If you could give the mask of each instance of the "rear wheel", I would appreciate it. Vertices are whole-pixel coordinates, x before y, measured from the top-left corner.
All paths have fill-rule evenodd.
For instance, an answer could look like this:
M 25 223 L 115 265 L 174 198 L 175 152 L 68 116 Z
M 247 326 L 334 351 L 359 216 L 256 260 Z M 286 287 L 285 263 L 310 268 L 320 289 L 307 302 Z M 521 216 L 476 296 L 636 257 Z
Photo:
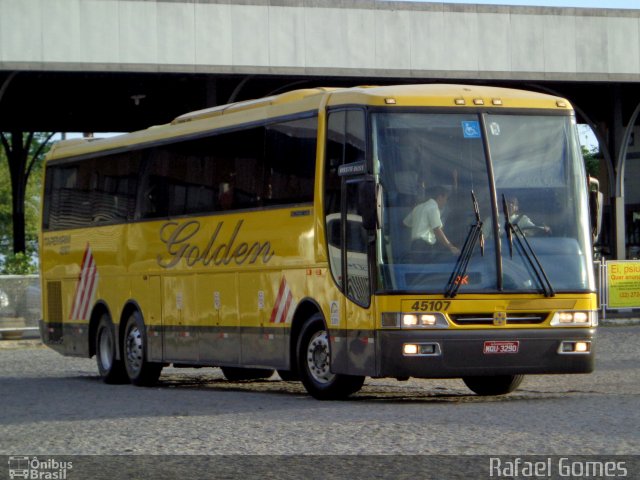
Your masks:
M 301 380 L 307 391 L 315 398 L 321 400 L 330 400 L 343 399 L 360 390 L 364 382 L 364 377 L 332 373 L 330 369 L 330 348 L 328 335 L 321 314 L 315 314 L 307 320 L 301 331 L 297 350 L 298 372 Z
M 147 357 L 148 345 L 144 323 L 139 312 L 133 312 L 126 323 L 123 346 L 124 361 L 128 377 L 133 384 L 140 386 L 151 386 L 156 383 L 160 375 L 163 365 L 159 363 L 148 362 Z
M 95 345 L 96 359 L 99 373 L 103 381 L 108 384 L 116 384 L 127 383 L 129 382 L 123 360 L 116 360 L 116 344 L 114 327 L 108 314 L 104 313 L 100 319 L 96 330 Z
M 517 389 L 522 382 L 525 375 L 499 375 L 497 376 L 485 376 L 465 377 L 461 378 L 468 388 L 478 395 L 482 396 L 501 395 L 510 393 Z
M 274 374 L 275 370 L 269 369 L 248 368 L 234 367 L 220 367 L 226 379 L 230 381 L 238 381 L 262 379 L 266 379 L 270 377 Z

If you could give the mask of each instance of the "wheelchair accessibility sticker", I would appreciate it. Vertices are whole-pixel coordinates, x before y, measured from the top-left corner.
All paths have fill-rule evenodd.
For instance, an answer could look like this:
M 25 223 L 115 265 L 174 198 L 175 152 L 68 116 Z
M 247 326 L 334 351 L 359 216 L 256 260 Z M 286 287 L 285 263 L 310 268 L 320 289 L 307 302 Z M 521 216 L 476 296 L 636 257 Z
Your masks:
M 481 138 L 481 133 L 480 126 L 478 121 L 462 121 L 462 127 L 464 138 Z

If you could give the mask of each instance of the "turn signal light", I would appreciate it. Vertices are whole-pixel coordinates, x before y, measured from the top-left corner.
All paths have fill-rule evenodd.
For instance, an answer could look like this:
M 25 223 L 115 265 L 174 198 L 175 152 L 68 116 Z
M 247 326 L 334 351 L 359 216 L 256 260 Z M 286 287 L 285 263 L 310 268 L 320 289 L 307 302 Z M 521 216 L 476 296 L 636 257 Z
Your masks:
M 403 356 L 439 356 L 441 353 L 440 343 L 432 342 L 430 343 L 408 344 L 403 344 Z
M 563 354 L 587 354 L 591 352 L 591 341 L 562 341 L 558 353 Z

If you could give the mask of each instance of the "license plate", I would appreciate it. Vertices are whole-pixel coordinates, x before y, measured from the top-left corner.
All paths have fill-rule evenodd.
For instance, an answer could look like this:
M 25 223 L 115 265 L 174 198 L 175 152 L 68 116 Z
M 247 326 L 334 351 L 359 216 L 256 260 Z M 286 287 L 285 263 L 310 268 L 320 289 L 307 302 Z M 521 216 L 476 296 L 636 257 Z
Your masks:
M 518 353 L 519 347 L 519 341 L 484 341 L 484 354 L 513 354 Z

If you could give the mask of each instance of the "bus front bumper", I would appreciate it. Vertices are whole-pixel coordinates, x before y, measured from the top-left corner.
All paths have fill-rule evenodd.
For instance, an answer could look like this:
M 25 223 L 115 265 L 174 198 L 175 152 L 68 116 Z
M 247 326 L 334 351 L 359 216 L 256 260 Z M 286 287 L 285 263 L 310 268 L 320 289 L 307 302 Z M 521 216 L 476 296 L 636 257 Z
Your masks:
M 386 330 L 378 331 L 377 365 L 379 377 L 455 378 L 465 376 L 536 374 L 589 373 L 594 370 L 594 361 L 596 328 L 551 328 L 547 329 L 497 330 Z

